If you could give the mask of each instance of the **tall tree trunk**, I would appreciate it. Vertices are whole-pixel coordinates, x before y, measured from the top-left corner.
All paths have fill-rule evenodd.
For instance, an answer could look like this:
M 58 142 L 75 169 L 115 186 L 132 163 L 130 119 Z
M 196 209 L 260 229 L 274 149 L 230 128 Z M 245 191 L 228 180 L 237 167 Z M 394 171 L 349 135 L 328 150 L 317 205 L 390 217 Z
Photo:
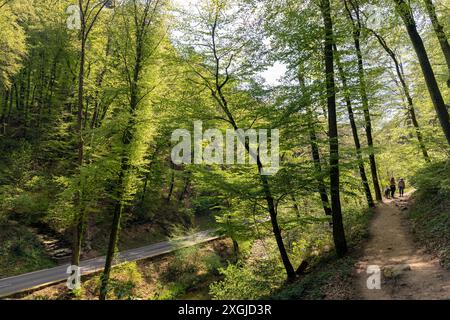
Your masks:
M 127 127 L 124 131 L 122 139 L 123 147 L 123 153 L 121 157 L 121 165 L 118 184 L 119 188 L 114 213 L 105 264 L 101 282 L 100 294 L 99 299 L 102 300 L 106 300 L 108 291 L 108 286 L 113 260 L 117 246 L 120 228 L 121 219 L 125 205 L 125 201 L 124 198 L 128 189 L 126 183 L 127 179 L 126 175 L 128 174 L 130 166 L 128 158 L 129 158 L 128 149 L 134 138 L 133 133 L 133 129 L 135 126 L 135 113 L 138 102 L 137 90 L 132 89 L 130 107 L 130 118 L 128 122 Z M 140 60 L 136 68 L 139 68 L 135 73 L 135 82 L 136 86 L 139 78 Z
M 443 27 L 440 23 L 436 13 L 436 10 L 432 0 L 424 0 L 427 11 L 433 26 L 434 30 L 439 41 L 440 46 L 446 61 L 448 72 L 447 86 L 450 88 L 450 45 L 449 43 Z
M 278 223 L 275 205 L 275 201 L 273 197 L 268 176 L 262 174 L 264 168 L 258 153 L 256 160 L 265 199 L 267 204 L 272 226 L 272 229 L 287 276 L 288 281 L 291 281 L 296 278 L 296 274 L 290 260 L 285 246 L 283 240 L 280 227 Z M 216 50 L 216 30 L 219 16 L 219 12 L 215 12 L 215 20 L 212 26 L 212 30 L 211 34 L 212 40 L 212 49 L 215 61 L 215 88 L 210 88 L 213 97 L 217 102 L 220 107 L 225 114 L 235 131 L 240 130 L 228 106 L 227 100 L 223 93 L 222 89 L 227 83 L 229 79 L 228 70 L 225 70 L 227 74 L 225 80 L 222 81 L 220 77 L 220 58 Z M 251 150 L 247 140 L 244 144 L 246 152 L 250 154 Z
M 299 205 L 298 206 L 297 200 L 294 194 L 290 194 L 291 199 L 293 203 L 293 206 L 297 214 L 297 217 L 300 218 L 301 216 L 301 211 Z
M 263 188 L 264 196 L 267 204 L 272 226 L 272 230 L 276 241 L 283 264 L 289 281 L 295 279 L 296 275 L 295 271 L 291 263 L 283 241 L 277 218 L 277 213 L 275 207 L 275 202 L 272 194 L 268 177 L 262 174 L 264 168 L 259 156 L 257 155 L 256 159 L 258 170 Z M 239 128 L 235 121 L 233 116 L 227 106 L 227 101 L 223 95 L 220 86 L 217 87 L 218 92 L 213 91 L 213 95 L 219 103 L 223 110 L 227 116 L 235 131 L 239 130 Z M 247 153 L 251 153 L 249 144 L 245 141 L 244 145 Z
M 448 143 L 450 146 L 450 119 L 448 110 L 445 104 L 440 90 L 438 85 L 422 39 L 417 30 L 416 24 L 409 5 L 403 0 L 392 0 L 395 2 L 397 10 L 401 16 L 417 55 L 425 80 L 431 98 L 442 128 Z
M 401 64 L 393 50 L 389 48 L 384 38 L 378 34 L 373 30 L 369 30 L 377 39 L 380 44 L 392 59 L 395 65 L 397 75 L 400 81 L 408 106 L 408 112 L 416 132 L 416 136 L 419 142 L 419 146 L 426 162 L 430 162 L 430 160 L 427 149 L 425 145 L 420 127 L 417 119 L 414 105 L 413 100 L 411 95 L 403 73 Z
M 58 50 L 53 59 L 50 75 L 50 77 L 48 85 L 46 102 L 47 102 L 48 113 L 51 114 L 52 105 L 54 93 L 54 88 L 56 81 L 57 74 L 58 68 L 58 63 L 60 54 L 60 50 Z
M 149 26 L 147 21 L 150 8 L 150 1 L 147 1 L 141 24 L 138 20 L 138 12 L 134 11 L 135 20 L 135 55 L 134 65 L 132 71 L 132 76 L 129 83 L 130 89 L 130 98 L 129 119 L 126 127 L 123 133 L 122 139 L 123 149 L 121 157 L 121 165 L 118 184 L 119 188 L 116 202 L 106 258 L 104 270 L 102 275 L 99 299 L 106 300 L 108 291 L 108 287 L 113 260 L 118 241 L 120 228 L 121 218 L 125 205 L 125 197 L 128 191 L 128 175 L 130 170 L 129 155 L 129 147 L 134 139 L 134 129 L 136 125 L 136 113 L 140 99 L 139 94 L 139 83 L 142 69 L 144 44 L 144 38 L 146 30 Z
M 151 172 L 152 167 L 159 152 L 162 147 L 162 145 L 160 144 L 156 144 L 155 148 L 151 154 L 148 165 L 147 164 L 146 171 L 147 171 L 145 175 L 144 183 L 141 195 L 140 204 L 142 208 L 145 202 L 147 192 L 148 184 L 150 178 Z
M 97 78 L 97 85 L 94 97 L 94 112 L 92 118 L 91 125 L 91 129 L 97 127 L 98 119 L 99 115 L 100 95 L 100 90 L 102 86 L 104 79 L 105 76 L 108 70 L 107 66 L 106 62 L 104 66 Z M 110 55 L 112 38 L 109 34 L 108 37 L 106 46 L 105 51 L 105 56 L 107 57 Z
M 308 115 L 309 113 L 308 127 L 310 139 L 311 152 L 317 177 L 318 186 L 318 190 L 322 203 L 322 205 L 325 215 L 330 216 L 332 215 L 332 211 L 330 205 L 328 195 L 324 181 L 323 176 L 323 172 L 322 168 L 317 135 L 314 123 L 314 118 L 313 113 L 309 105 L 308 107 Z
M 6 117 L 8 105 L 10 90 L 5 90 L 4 93 L 2 104 L 2 112 L 0 121 L 1 123 L 1 134 L 4 135 L 6 134 Z
M 131 112 L 127 127 L 124 131 L 122 139 L 123 147 L 123 153 L 121 157 L 121 164 L 118 182 L 117 183 L 118 187 L 117 196 L 114 212 L 110 235 L 104 270 L 101 279 L 101 285 L 99 299 L 102 300 L 106 300 L 108 291 L 108 287 L 112 265 L 118 242 L 121 218 L 125 207 L 125 196 L 127 191 L 127 187 L 126 183 L 127 179 L 126 175 L 129 173 L 130 164 L 129 163 L 128 147 L 132 142 L 134 138 L 132 130 L 135 126 L 135 112 L 137 105 L 137 93 L 132 93 L 131 102 Z
M 17 84 L 17 80 L 16 78 L 13 82 L 13 86 L 15 94 L 15 103 L 17 114 L 20 115 L 20 107 L 21 109 L 20 100 L 20 85 Z M 20 81 L 20 77 L 18 77 L 19 79 Z
M 275 209 L 274 200 L 271 191 L 268 177 L 261 174 L 263 167 L 258 155 L 257 161 L 260 174 L 260 178 L 262 182 L 265 196 L 268 207 L 271 220 L 272 228 L 279 250 L 283 264 L 287 273 L 287 277 L 289 281 L 295 279 L 296 275 L 295 271 L 291 263 L 284 244 L 282 239 L 281 230 L 278 223 L 277 217 L 277 213 Z
M 376 198 L 378 201 L 382 201 L 382 196 L 381 189 L 379 184 L 375 153 L 372 132 L 372 126 L 366 82 L 362 53 L 360 45 L 361 29 L 361 25 L 359 7 L 357 2 L 353 0 L 345 0 L 345 6 L 350 20 L 353 26 L 353 32 L 354 44 L 358 62 L 358 74 L 360 85 L 360 92 L 363 108 L 365 123 L 365 128 L 369 152 L 369 157 L 372 179 Z M 356 22 L 354 19 L 351 10 L 348 6 L 349 2 L 352 6 L 356 16 Z
M 108 286 L 112 265 L 118 242 L 119 233 L 120 227 L 120 222 L 123 212 L 124 207 L 123 196 L 123 184 L 125 179 L 125 175 L 128 170 L 129 166 L 128 161 L 126 157 L 122 157 L 122 161 L 118 183 L 120 189 L 119 192 L 119 198 L 116 203 L 115 206 L 112 224 L 106 257 L 105 265 L 103 273 L 101 277 L 101 285 L 99 299 L 102 300 L 106 300 L 108 291 Z
M 46 64 L 45 53 L 41 51 L 41 60 L 40 73 L 39 78 L 38 89 L 36 93 L 36 97 L 38 109 L 38 115 L 37 126 L 40 130 L 41 127 L 43 114 L 42 110 L 45 103 L 44 98 L 44 92 L 46 87 L 45 84 L 45 80 L 46 76 L 45 72 L 46 68 Z
M 358 166 L 366 197 L 369 207 L 372 208 L 375 206 L 370 188 L 365 169 L 364 164 L 364 160 L 362 154 L 361 146 L 357 128 L 350 95 L 350 92 L 348 87 L 347 80 L 340 58 L 338 50 L 336 44 L 334 44 L 333 47 L 335 54 L 335 58 L 342 84 L 343 91 L 348 113 L 357 156 Z
M 173 193 L 174 188 L 175 176 L 175 172 L 173 163 L 171 161 L 171 176 L 169 190 L 168 195 L 166 201 L 168 203 L 170 203 Z
M 13 107 L 14 99 L 14 88 L 12 85 L 11 88 L 9 91 L 9 106 L 7 116 L 6 124 L 9 124 L 11 120 L 12 111 Z
M 31 59 L 28 64 L 27 77 L 26 92 L 24 106 L 24 118 L 25 134 L 27 137 L 28 131 L 28 122 L 29 112 L 31 88 L 31 82 L 32 66 Z
M 280 227 L 278 223 L 274 199 L 271 191 L 269 179 L 267 176 L 262 174 L 264 168 L 258 153 L 256 157 L 257 166 L 263 188 L 263 190 L 269 213 L 272 226 L 272 230 L 278 247 L 279 251 L 287 276 L 288 281 L 292 281 L 297 276 L 291 263 L 285 246 L 283 240 Z M 221 92 L 221 90 L 218 86 L 218 93 L 221 98 L 217 97 L 216 92 L 213 92 L 213 94 L 226 114 L 235 131 L 239 130 L 239 128 L 227 105 L 227 101 Z M 250 147 L 247 141 L 244 143 L 246 151 L 250 154 Z
M 185 197 L 188 191 L 190 183 L 190 172 L 188 172 L 186 178 L 185 176 L 185 181 L 183 189 L 179 196 L 178 201 L 179 204 L 181 204 Z
M 337 121 L 336 102 L 334 72 L 333 45 L 334 41 L 333 26 L 331 15 L 330 0 L 321 0 L 321 8 L 325 29 L 325 36 L 324 51 L 327 98 L 328 114 L 329 132 L 330 154 L 330 175 L 332 215 L 333 229 L 333 236 L 336 252 L 339 257 L 344 256 L 348 251 L 342 217 L 340 195 L 340 180 L 339 157 L 339 145 Z
M 78 80 L 77 127 L 78 151 L 78 159 L 79 179 L 80 179 L 77 192 L 76 191 L 75 200 L 77 211 L 75 215 L 74 226 L 73 241 L 72 264 L 73 265 L 79 266 L 82 247 L 83 228 L 85 217 L 85 213 L 83 201 L 81 168 L 82 170 L 84 159 L 84 150 L 83 127 L 84 101 L 84 78 L 85 56 L 86 45 L 85 28 L 85 21 L 83 21 L 81 28 L 81 38 L 80 61 Z
M 311 108 L 310 99 L 308 98 L 305 104 L 308 118 L 307 123 L 310 140 L 311 152 L 312 157 L 315 169 L 315 174 L 317 175 L 318 191 L 322 202 L 322 206 L 326 215 L 331 216 L 332 214 L 327 191 L 326 188 L 323 177 L 323 173 L 319 148 L 318 141 L 315 124 L 316 120 L 316 116 Z M 300 86 L 301 91 L 303 92 L 304 96 L 308 97 L 305 86 L 304 71 L 302 67 L 299 73 L 298 78 Z
M 88 0 L 85 6 L 83 6 L 83 0 L 79 0 L 78 4 L 80 15 L 81 24 L 80 33 L 80 61 L 78 79 L 77 123 L 76 130 L 78 142 L 78 156 L 79 184 L 78 189 L 75 195 L 75 202 L 77 210 L 75 220 L 72 259 L 72 265 L 79 265 L 82 246 L 82 239 L 86 213 L 84 199 L 84 193 L 83 191 L 84 185 L 82 173 L 82 169 L 84 162 L 84 141 L 83 132 L 84 110 L 84 84 L 86 53 L 86 45 L 90 31 L 91 31 L 98 18 L 100 13 L 107 3 L 108 1 L 104 0 L 96 4 L 91 9 Z M 96 11 L 94 14 L 94 8 Z

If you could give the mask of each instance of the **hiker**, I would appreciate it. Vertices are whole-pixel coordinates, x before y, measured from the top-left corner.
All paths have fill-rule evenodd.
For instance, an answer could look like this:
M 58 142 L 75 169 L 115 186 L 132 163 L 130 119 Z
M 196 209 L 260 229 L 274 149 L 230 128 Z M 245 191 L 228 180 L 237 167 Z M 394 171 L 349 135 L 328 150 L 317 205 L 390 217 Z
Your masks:
M 394 177 L 392 177 L 390 181 L 390 186 L 391 196 L 393 199 L 395 194 L 396 188 L 396 181 Z
M 405 186 L 405 182 L 403 178 L 400 178 L 398 182 L 398 186 L 400 197 L 403 197 L 404 193 Z
M 385 195 L 386 200 L 387 199 L 390 199 L 390 195 L 391 191 L 389 186 L 387 186 L 384 191 Z

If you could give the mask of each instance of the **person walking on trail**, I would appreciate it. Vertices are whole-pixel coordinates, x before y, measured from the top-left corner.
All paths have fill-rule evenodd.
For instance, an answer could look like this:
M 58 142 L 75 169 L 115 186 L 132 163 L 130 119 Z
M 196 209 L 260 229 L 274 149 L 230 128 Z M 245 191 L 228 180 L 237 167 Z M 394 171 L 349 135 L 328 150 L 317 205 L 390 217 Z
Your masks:
M 385 197 L 386 199 L 390 199 L 390 192 L 391 194 L 390 186 L 388 186 L 384 189 Z
M 399 192 L 400 197 L 403 197 L 404 196 L 405 182 L 403 178 L 400 178 L 398 182 L 398 186 Z
M 394 177 L 393 176 L 390 180 L 390 184 L 391 198 L 394 198 L 395 193 L 396 189 L 396 181 Z

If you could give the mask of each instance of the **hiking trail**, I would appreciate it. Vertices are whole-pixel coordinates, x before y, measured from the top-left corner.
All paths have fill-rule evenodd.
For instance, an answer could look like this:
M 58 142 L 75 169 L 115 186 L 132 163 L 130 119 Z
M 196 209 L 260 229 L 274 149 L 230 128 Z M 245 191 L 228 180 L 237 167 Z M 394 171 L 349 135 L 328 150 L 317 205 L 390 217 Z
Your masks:
M 406 193 L 404 198 L 385 199 L 375 210 L 369 229 L 369 238 L 364 247 L 356 265 L 356 298 L 365 300 L 392 299 L 398 300 L 441 299 L 450 299 L 450 271 L 440 266 L 438 259 L 429 254 L 414 241 L 410 228 L 410 223 L 406 217 L 411 195 Z M 366 272 L 368 265 L 378 265 L 381 270 L 381 289 L 367 289 L 367 280 L 371 275 Z

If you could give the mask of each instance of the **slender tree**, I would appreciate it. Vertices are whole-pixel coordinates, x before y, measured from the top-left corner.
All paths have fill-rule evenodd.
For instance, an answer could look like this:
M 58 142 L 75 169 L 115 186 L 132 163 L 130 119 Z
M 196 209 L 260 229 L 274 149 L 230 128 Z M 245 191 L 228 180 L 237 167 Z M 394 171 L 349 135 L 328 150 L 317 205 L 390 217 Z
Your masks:
M 136 127 L 139 108 L 149 91 L 145 92 L 143 87 L 142 80 L 145 64 L 156 51 L 161 41 L 158 42 L 155 47 L 149 49 L 150 36 L 151 28 L 156 24 L 157 16 L 160 12 L 163 1 L 157 0 L 147 0 L 145 1 L 133 0 L 129 5 L 132 16 L 132 28 L 126 29 L 128 39 L 124 39 L 126 43 L 125 53 L 123 55 L 124 66 L 128 85 L 128 97 L 129 105 L 127 109 L 128 115 L 128 120 L 122 134 L 122 151 L 120 157 L 120 166 L 116 190 L 114 211 L 107 252 L 104 270 L 101 279 L 101 283 L 99 299 L 106 300 L 108 291 L 108 287 L 112 265 L 117 246 L 119 235 L 121 219 L 129 196 L 132 165 L 131 161 L 131 152 L 130 148 L 132 144 L 136 139 Z M 132 50 L 132 62 L 129 61 L 129 50 Z M 127 20 L 126 24 L 128 25 L 128 17 L 123 18 Z M 129 46 L 130 41 L 133 45 Z
M 92 4 L 88 1 L 79 0 L 80 28 L 80 40 L 79 63 L 78 82 L 77 123 L 76 128 L 77 132 L 78 150 L 78 159 L 77 164 L 80 171 L 80 182 L 75 197 L 75 201 L 76 213 L 74 219 L 73 248 L 72 257 L 72 265 L 79 266 L 82 247 L 82 239 L 86 215 L 83 197 L 83 176 L 81 172 L 84 161 L 84 139 L 83 135 L 84 111 L 85 83 L 84 85 L 85 76 L 86 46 L 89 36 L 98 19 L 101 12 L 109 1 L 105 0 Z
M 390 57 L 394 63 L 396 70 L 397 75 L 401 84 L 408 106 L 407 109 L 416 132 L 416 136 L 418 140 L 419 146 L 422 152 L 424 158 L 426 162 L 430 162 L 430 158 L 425 144 L 420 126 L 418 122 L 414 105 L 413 100 L 411 95 L 402 70 L 403 70 L 401 63 L 398 59 L 395 53 L 387 44 L 387 43 L 383 37 L 373 30 L 369 29 L 369 30 L 377 39 L 380 44 Z
M 349 19 L 352 23 L 354 44 L 357 57 L 358 65 L 359 87 L 363 108 L 365 123 L 365 127 L 368 147 L 369 149 L 369 159 L 372 178 L 376 199 L 381 202 L 382 196 L 380 187 L 378 177 L 373 138 L 372 127 L 372 123 L 367 92 L 366 78 L 365 74 L 363 58 L 361 48 L 361 32 L 362 28 L 359 5 L 356 0 L 345 0 L 344 3 Z M 353 13 L 355 14 L 355 18 L 353 17 Z
M 426 50 L 422 39 L 419 33 L 418 34 L 416 23 L 413 16 L 410 5 L 403 0 L 392 0 L 396 3 L 396 8 L 402 19 L 406 28 L 414 48 L 423 73 L 428 90 L 443 131 L 449 145 L 450 145 L 450 119 L 448 110 L 439 87 Z
M 434 5 L 432 0 L 424 0 L 425 6 L 437 37 L 447 65 L 448 73 L 447 86 L 450 87 L 450 45 L 447 36 L 444 31 L 444 29 L 437 16 L 436 11 L 435 5 Z
M 334 41 L 333 24 L 331 16 L 330 0 L 321 0 L 320 7 L 323 18 L 325 31 L 324 54 L 328 113 L 329 134 L 330 154 L 330 175 L 332 216 L 333 228 L 333 236 L 336 252 L 339 257 L 343 256 L 348 252 L 342 216 L 340 194 L 340 180 L 339 157 L 339 143 L 337 121 L 336 98 L 335 78 L 334 71 L 333 45 Z
M 340 58 L 338 50 L 336 44 L 333 44 L 334 54 L 335 52 L 335 58 L 338 69 L 339 75 L 341 80 L 344 97 L 347 106 L 347 110 L 351 127 L 357 156 L 358 166 L 366 197 L 369 207 L 371 208 L 375 206 L 366 173 L 364 165 L 364 161 L 362 153 L 360 141 L 354 113 L 349 90 L 347 78 L 342 64 Z
M 204 68 L 200 69 L 193 67 L 194 71 L 202 80 L 205 86 L 210 92 L 214 100 L 225 115 L 227 121 L 235 131 L 241 129 L 229 105 L 229 100 L 225 91 L 226 86 L 231 79 L 230 68 L 234 63 L 238 63 L 238 57 L 242 55 L 240 51 L 243 47 L 243 43 L 238 43 L 230 42 L 231 48 L 224 48 L 219 46 L 220 40 L 220 31 L 225 30 L 226 26 L 219 30 L 225 10 L 226 1 L 211 1 L 209 4 L 210 16 L 204 20 L 205 28 L 210 29 L 206 32 L 200 31 L 203 34 L 207 34 L 211 37 L 205 39 L 205 47 L 209 48 L 208 54 L 211 60 L 211 67 L 212 71 L 207 71 L 209 75 L 205 75 Z M 273 196 L 269 176 L 262 174 L 264 169 L 263 164 L 258 153 L 254 154 L 250 147 L 248 141 L 241 141 L 244 145 L 246 151 L 256 162 L 263 193 L 269 215 L 273 233 L 286 274 L 289 281 L 293 280 L 296 276 L 296 272 L 291 262 L 283 240 L 280 226 L 278 220 L 275 200 Z M 235 36 L 242 42 L 246 41 Z M 231 26 L 227 20 L 228 26 Z
M 317 120 L 311 107 L 309 96 L 306 92 L 304 75 L 304 71 L 301 67 L 298 78 L 299 80 L 300 88 L 303 94 L 307 99 L 305 106 L 307 114 L 307 123 L 310 141 L 312 159 L 314 163 L 315 171 L 316 176 L 317 174 L 317 182 L 318 190 L 322 203 L 322 204 L 326 216 L 331 216 L 332 214 L 327 191 L 323 177 L 322 163 L 319 148 L 319 143 L 316 130 L 316 125 L 315 123 Z

